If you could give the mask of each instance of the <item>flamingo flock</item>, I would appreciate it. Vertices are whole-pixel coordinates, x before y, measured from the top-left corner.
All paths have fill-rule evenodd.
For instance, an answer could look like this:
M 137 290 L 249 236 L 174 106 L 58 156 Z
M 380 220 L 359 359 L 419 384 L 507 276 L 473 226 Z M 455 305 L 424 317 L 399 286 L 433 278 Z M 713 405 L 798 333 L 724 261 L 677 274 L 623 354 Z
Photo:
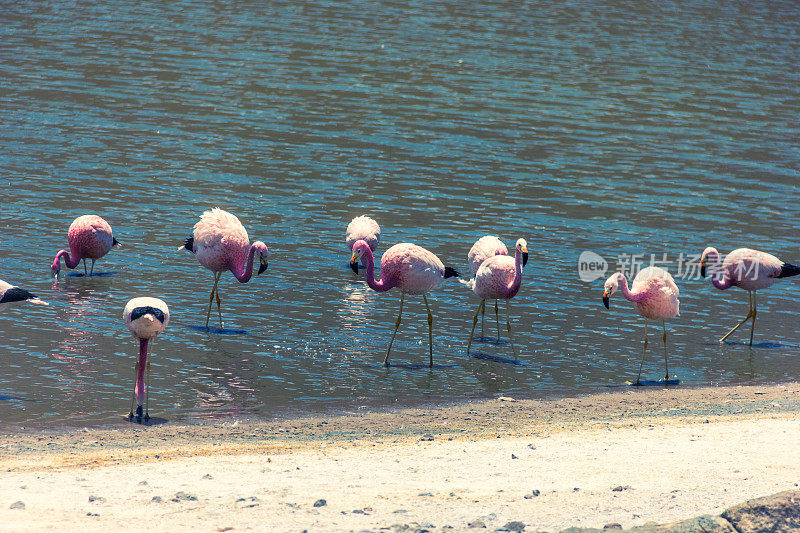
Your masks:
M 518 357 L 511 326 L 509 302 L 519 293 L 522 285 L 522 272 L 528 260 L 527 242 L 522 237 L 516 240 L 513 258 L 499 237 L 487 235 L 477 240 L 466 256 L 471 279 L 463 280 L 455 268 L 446 265 L 431 251 L 412 243 L 402 242 L 389 247 L 380 258 L 380 279 L 375 279 L 375 256 L 381 237 L 381 229 L 377 222 L 368 216 L 360 216 L 353 219 L 346 228 L 345 243 L 351 251 L 350 267 L 358 277 L 360 264 L 365 267 L 365 284 L 378 293 L 397 288 L 400 293 L 399 309 L 383 362 L 383 366 L 390 367 L 390 353 L 401 324 L 405 295 L 421 295 L 427 312 L 429 368 L 434 366 L 433 316 L 426 294 L 450 280 L 458 279 L 480 299 L 467 340 L 466 351 L 468 357 L 474 341 L 486 340 L 484 322 L 486 301 L 494 300 L 498 342 L 500 338 L 498 301 L 506 301 L 506 328 L 515 363 Z M 257 274 L 262 274 L 268 267 L 268 246 L 262 241 L 250 242 L 246 229 L 235 215 L 218 208 L 203 212 L 192 233 L 178 249 L 192 253 L 200 265 L 213 273 L 214 281 L 209 298 L 205 324 L 208 331 L 212 306 L 216 299 L 220 328 L 223 326 L 219 283 L 223 273 L 229 270 L 240 283 L 247 283 L 252 278 L 256 256 L 259 263 Z M 700 274 L 705 277 L 710 266 L 712 285 L 721 291 L 736 285 L 748 291 L 749 309 L 745 318 L 719 339 L 720 344 L 749 320 L 751 324 L 750 341 L 752 346 L 757 312 L 756 291 L 767 288 L 780 279 L 800 275 L 800 267 L 785 262 L 770 254 L 747 248 L 736 249 L 722 259 L 716 248 L 708 247 L 701 253 Z M 647 332 L 648 320 L 662 320 L 665 369 L 663 384 L 671 383 L 669 372 L 666 320 L 679 316 L 679 290 L 672 276 L 662 268 L 650 267 L 639 271 L 629 288 L 627 278 L 621 273 L 612 274 L 604 283 L 603 304 L 609 310 L 611 296 L 619 291 L 644 319 L 643 351 L 635 384 L 639 386 L 648 343 Z M 128 419 L 140 422 L 149 420 L 148 390 L 152 345 L 156 337 L 164 331 L 170 320 L 170 309 L 162 299 L 144 296 L 131 299 L 123 309 L 123 322 L 139 343 L 138 357 L 135 365 L 135 382 Z M 108 222 L 96 215 L 85 215 L 75 219 L 68 228 L 69 250 L 63 249 L 57 253 L 51 265 L 51 274 L 58 278 L 62 259 L 67 268 L 74 269 L 83 261 L 83 276 L 93 277 L 95 262 L 119 245 Z M 28 291 L 0 280 L 0 308 L 20 303 L 49 305 Z M 482 321 L 482 335 L 477 340 L 474 335 L 479 313 Z M 92 260 L 87 268 L 86 259 Z

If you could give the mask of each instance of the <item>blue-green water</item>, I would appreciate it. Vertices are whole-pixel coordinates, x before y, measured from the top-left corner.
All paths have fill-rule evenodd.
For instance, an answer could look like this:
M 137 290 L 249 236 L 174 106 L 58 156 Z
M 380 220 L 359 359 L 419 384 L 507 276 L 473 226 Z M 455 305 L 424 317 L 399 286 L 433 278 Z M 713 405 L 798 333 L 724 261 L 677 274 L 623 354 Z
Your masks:
M 173 421 L 325 412 L 506 395 L 524 397 L 592 392 L 636 378 L 643 321 L 620 296 L 606 312 L 601 303 L 602 279 L 587 284 L 578 277 L 577 258 L 584 249 L 600 253 L 614 270 L 632 254 L 656 254 L 675 275 L 679 260 L 712 244 L 724 252 L 747 245 L 799 263 L 800 180 L 800 9 L 794 2 L 480 2 L 178 2 L 168 4 L 135 2 L 5 2 L 0 9 L 0 189 L 3 196 L 0 278 L 32 290 L 52 305 L 15 307 L 0 314 L 0 397 L 0 424 L 113 423 L 129 408 L 136 346 L 121 321 L 122 308 L 131 296 L 156 295 L 170 304 L 173 322 L 154 346 L 150 413 Z M 484 234 L 499 234 L 509 246 L 524 236 L 532 256 L 511 310 L 522 365 L 465 356 L 467 337 L 477 301 L 462 284 L 447 283 L 432 294 L 437 369 L 380 366 L 396 316 L 400 295 L 373 293 L 348 270 L 343 228 L 362 212 L 377 218 L 383 229 L 381 252 L 396 242 L 415 241 L 463 272 L 471 243 Z M 747 313 L 744 290 L 717 291 L 707 282 L 679 277 L 681 316 L 669 322 L 670 372 L 687 385 L 779 382 L 800 377 L 799 279 L 784 280 L 760 294 L 755 348 L 715 341 Z M 226 325 L 247 335 L 212 335 L 191 328 L 203 324 L 213 275 L 177 249 L 202 211 L 217 205 L 238 215 L 251 235 L 270 246 L 270 269 L 244 286 L 224 274 L 221 288 Z M 73 219 L 87 212 L 104 216 L 123 245 L 96 264 L 106 277 L 49 279 L 49 266 Z M 409 297 L 392 361 L 419 366 L 427 361 L 427 324 L 421 298 Z M 644 375 L 652 380 L 664 376 L 658 329 L 652 329 Z M 478 353 L 510 358 L 510 347 L 478 343 Z M 731 339 L 747 340 L 745 328 Z

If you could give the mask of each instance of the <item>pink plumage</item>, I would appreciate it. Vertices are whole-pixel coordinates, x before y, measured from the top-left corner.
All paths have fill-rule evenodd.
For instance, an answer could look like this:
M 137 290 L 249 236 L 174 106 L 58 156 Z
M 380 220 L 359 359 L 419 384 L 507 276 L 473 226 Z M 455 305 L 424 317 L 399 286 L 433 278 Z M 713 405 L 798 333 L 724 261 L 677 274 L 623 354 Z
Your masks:
M 354 244 L 360 240 L 364 240 L 373 252 L 375 252 L 379 243 L 381 231 L 377 221 L 367 216 L 364 215 L 353 218 L 346 228 L 346 244 L 349 250 L 353 250 Z
M 662 319 L 664 331 L 663 335 L 665 362 L 665 382 L 669 380 L 667 352 L 665 319 L 674 317 L 679 315 L 679 290 L 672 277 L 667 271 L 658 267 L 648 267 L 640 271 L 634 279 L 631 289 L 629 290 L 627 279 L 622 273 L 616 273 L 609 277 L 605 283 L 603 299 L 604 304 L 608 309 L 610 296 L 619 289 L 627 300 L 631 301 L 639 314 L 645 318 L 644 343 L 645 351 L 647 346 L 647 319 Z M 640 384 L 640 377 L 645 354 L 644 349 L 636 384 Z
M 726 256 L 724 261 L 720 262 L 720 254 L 714 247 L 708 247 L 701 253 L 701 275 L 705 277 L 707 267 L 711 261 L 712 273 L 711 279 L 713 286 L 721 290 L 725 290 L 735 285 L 749 292 L 749 310 L 747 316 L 718 341 L 722 343 L 737 329 L 748 320 L 752 320 L 750 339 L 750 346 L 753 342 L 754 328 L 757 312 L 757 297 L 755 291 L 769 287 L 780 278 L 788 277 L 800 274 L 800 267 L 786 263 L 771 254 L 748 248 L 735 249 Z
M 521 238 L 516 241 L 515 248 L 515 254 L 513 258 L 506 255 L 493 255 L 484 260 L 477 270 L 473 279 L 465 282 L 482 301 L 474 317 L 472 329 L 468 343 L 467 354 L 469 355 L 472 339 L 477 321 L 478 313 L 485 309 L 485 299 L 505 300 L 507 309 L 507 328 L 513 352 L 516 359 L 516 350 L 514 346 L 509 317 L 508 301 L 516 296 L 520 288 L 522 279 L 522 268 L 527 261 L 527 242 Z
M 258 275 L 268 268 L 267 256 L 268 249 L 264 242 L 256 241 L 250 244 L 247 232 L 237 217 L 219 208 L 214 208 L 204 212 L 194 227 L 193 236 L 187 239 L 184 245 L 178 249 L 185 249 L 194 253 L 199 263 L 216 275 L 210 298 L 206 327 L 209 321 L 211 306 L 215 295 L 217 300 L 220 322 L 222 328 L 221 305 L 218 290 L 218 284 L 221 274 L 226 271 L 230 271 L 240 283 L 246 283 L 252 278 L 254 255 L 258 253 L 260 264 Z
M 474 278 L 481 265 L 486 259 L 499 255 L 508 256 L 508 251 L 504 243 L 497 237 L 489 235 L 482 237 L 476 241 L 468 253 L 468 260 L 470 271 L 470 276 Z
M 170 314 L 167 304 L 161 299 L 150 297 L 138 297 L 130 300 L 126 305 L 123 311 L 123 321 L 131 333 L 139 342 L 139 356 L 135 367 L 136 379 L 130 412 L 128 418 L 132 421 L 135 415 L 137 421 L 141 422 L 144 414 L 144 421 L 149 420 L 148 404 L 149 392 L 145 377 L 149 378 L 150 363 L 148 359 L 153 340 L 165 329 L 169 322 Z M 134 401 L 137 405 L 134 413 Z
M 69 251 L 61 249 L 56 255 L 51 267 L 52 276 L 57 276 L 60 271 L 60 261 L 63 256 L 67 268 L 74 269 L 82 260 L 84 264 L 84 273 L 87 274 L 85 259 L 91 259 L 92 263 L 89 275 L 93 274 L 94 262 L 108 253 L 112 247 L 120 245 L 113 236 L 111 226 L 102 218 L 96 215 L 84 215 L 75 219 L 69 227 L 68 233 Z
M 381 279 L 377 282 L 374 277 L 374 257 L 367 241 L 360 240 L 354 244 L 351 265 L 357 265 L 359 260 L 363 261 L 366 267 L 366 281 L 369 287 L 378 292 L 384 292 L 396 287 L 401 291 L 401 299 L 400 310 L 394 331 L 383 364 L 388 366 L 389 353 L 401 321 L 403 303 L 405 294 L 422 295 L 428 312 L 429 332 L 430 366 L 433 367 L 432 342 L 432 316 L 425 294 L 437 287 L 447 278 L 459 275 L 457 271 L 444 265 L 434 253 L 412 243 L 399 243 L 388 249 L 381 258 Z

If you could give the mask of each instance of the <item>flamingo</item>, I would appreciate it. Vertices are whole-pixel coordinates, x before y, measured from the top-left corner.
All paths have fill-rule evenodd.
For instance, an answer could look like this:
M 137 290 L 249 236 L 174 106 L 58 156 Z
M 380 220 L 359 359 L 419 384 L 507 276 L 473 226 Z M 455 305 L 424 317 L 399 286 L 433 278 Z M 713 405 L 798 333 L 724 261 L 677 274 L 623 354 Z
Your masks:
M 81 261 L 83 261 L 84 275 L 92 276 L 95 261 L 108 253 L 112 247 L 122 245 L 113 237 L 111 226 L 102 218 L 96 215 L 84 215 L 75 219 L 68 228 L 68 239 L 70 251 L 63 249 L 57 253 L 51 267 L 51 273 L 55 277 L 60 273 L 60 257 L 64 257 L 66 266 L 71 269 L 76 268 Z M 92 259 L 91 270 L 87 273 L 86 258 Z
M 474 279 L 481 265 L 486 259 L 499 255 L 508 255 L 508 251 L 504 243 L 498 237 L 487 235 L 477 240 L 468 253 L 468 259 L 471 277 Z M 481 315 L 482 329 L 481 337 L 485 337 L 485 325 L 484 321 L 485 315 L 485 300 L 482 300 L 482 305 L 479 309 L 483 311 Z M 495 300 L 495 307 L 497 328 L 499 341 L 500 335 L 498 301 L 499 300 Z
M 665 363 L 665 383 L 669 380 L 667 353 L 667 335 L 665 323 L 665 319 L 679 316 L 679 291 L 671 275 L 664 269 L 652 266 L 641 270 L 634 279 L 631 290 L 629 290 L 627 280 L 623 274 L 618 272 L 608 278 L 604 286 L 603 302 L 606 308 L 610 309 L 609 302 L 610 296 L 620 288 L 624 297 L 633 303 L 637 311 L 645 320 L 643 355 L 636 381 L 633 385 L 641 385 L 640 378 L 648 341 L 647 336 L 647 319 L 662 319 Z
M 18 302 L 26 302 L 41 305 L 49 305 L 49 304 L 28 291 L 19 287 L 10 284 L 0 279 L 0 303 L 3 307 Z
M 355 243 L 360 240 L 365 240 L 373 253 L 376 251 L 380 238 L 380 228 L 377 222 L 368 216 L 363 215 L 353 218 L 346 228 L 346 243 L 349 249 L 352 251 Z M 356 268 L 356 275 L 358 273 Z
M 222 329 L 221 305 L 218 288 L 218 283 L 223 272 L 229 269 L 240 283 L 247 283 L 252 277 L 254 255 L 258 252 L 260 264 L 258 274 L 263 273 L 268 267 L 267 257 L 268 247 L 261 241 L 256 241 L 250 244 L 247 232 L 237 217 L 219 208 L 214 208 L 204 212 L 194 227 L 193 236 L 188 238 L 178 250 L 187 250 L 194 254 L 200 264 L 214 273 L 214 283 L 210 296 L 206 324 L 208 328 L 213 300 L 216 295 L 220 324 Z
M 469 353 L 479 311 L 485 311 L 485 300 L 490 299 L 502 299 L 506 300 L 507 316 L 507 328 L 512 349 L 516 362 L 517 354 L 514 345 L 510 321 L 509 300 L 513 298 L 519 291 L 522 279 L 522 268 L 528 261 L 527 242 L 521 238 L 516 241 L 514 258 L 504 255 L 494 255 L 482 262 L 477 270 L 473 279 L 465 282 L 481 300 L 473 319 L 473 324 L 468 343 L 467 356 Z M 498 319 L 498 341 L 499 337 L 499 317 Z
M 800 274 L 800 267 L 786 263 L 771 254 L 747 248 L 736 249 L 729 253 L 721 264 L 718 251 L 712 247 L 708 247 L 702 252 L 700 266 L 701 277 L 705 277 L 709 259 L 714 261 L 711 280 L 716 289 L 725 290 L 732 286 L 737 286 L 749 291 L 749 310 L 747 316 L 719 340 L 721 344 L 737 329 L 747 321 L 752 320 L 751 326 L 750 343 L 752 347 L 757 310 L 756 291 L 770 286 L 779 278 L 789 277 Z
M 381 258 L 381 279 L 377 282 L 374 277 L 374 259 L 372 251 L 366 240 L 360 240 L 354 243 L 350 266 L 357 273 L 359 260 L 365 263 L 367 286 L 378 292 L 385 292 L 397 286 L 401 293 L 401 299 L 399 313 L 383 364 L 388 367 L 390 351 L 401 321 L 404 298 L 405 294 L 422 295 L 428 312 L 430 367 L 433 367 L 432 336 L 432 326 L 433 318 L 425 294 L 440 285 L 447 278 L 460 276 L 455 269 L 443 265 L 442 261 L 430 251 L 411 243 L 399 243 L 388 249 Z
M 139 340 L 139 356 L 135 367 L 136 381 L 134 392 L 131 403 L 131 409 L 127 419 L 132 421 L 134 417 L 134 400 L 137 406 L 135 414 L 137 422 L 141 422 L 144 408 L 144 421 L 149 420 L 148 401 L 148 395 L 145 383 L 145 368 L 147 372 L 147 381 L 149 381 L 150 365 L 148 358 L 148 344 L 165 329 L 169 322 L 170 315 L 167 304 L 160 299 L 149 297 L 138 297 L 130 300 L 126 305 L 123 312 L 123 321 L 132 334 Z

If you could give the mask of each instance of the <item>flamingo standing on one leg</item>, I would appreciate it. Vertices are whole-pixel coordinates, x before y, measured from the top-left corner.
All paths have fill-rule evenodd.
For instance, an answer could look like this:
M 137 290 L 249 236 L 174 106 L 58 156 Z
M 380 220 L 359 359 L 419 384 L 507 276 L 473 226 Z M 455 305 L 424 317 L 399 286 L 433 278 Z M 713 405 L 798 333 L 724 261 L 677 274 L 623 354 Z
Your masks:
M 3 307 L 18 302 L 26 302 L 41 305 L 49 305 L 49 304 L 28 291 L 19 287 L 10 284 L 0 279 L 0 303 Z
M 218 288 L 219 279 L 224 271 L 230 270 L 239 282 L 246 283 L 252 278 L 254 255 L 258 252 L 260 264 L 258 274 L 263 273 L 268 267 L 267 257 L 268 247 L 261 241 L 256 241 L 250 244 L 247 232 L 237 217 L 219 208 L 214 208 L 204 212 L 194 227 L 193 235 L 178 250 L 186 249 L 194 254 L 200 264 L 214 273 L 214 283 L 210 296 L 206 324 L 208 328 L 212 304 L 216 295 L 220 325 L 222 329 L 221 305 Z
M 485 303 L 487 299 L 502 299 L 506 300 L 507 316 L 507 331 L 516 362 L 517 356 L 510 324 L 509 300 L 513 298 L 519 291 L 522 279 L 522 267 L 526 264 L 528 259 L 527 244 L 525 239 L 519 238 L 515 246 L 515 255 L 513 259 L 506 255 L 495 255 L 483 261 L 476 273 L 474 278 L 465 283 L 482 299 L 474 316 L 472 329 L 470 333 L 467 350 L 468 356 L 479 312 L 485 311 Z M 499 321 L 498 317 L 498 341 L 499 339 Z
M 487 235 L 477 240 L 468 253 L 468 259 L 471 277 L 474 279 L 482 263 L 489 258 L 498 255 L 508 256 L 508 251 L 504 243 L 498 237 Z M 481 312 L 481 317 L 482 329 L 481 338 L 485 337 L 485 325 L 484 321 L 485 315 L 485 298 L 480 308 Z M 495 298 L 495 303 L 496 321 L 499 341 L 500 337 L 498 300 Z
M 92 260 L 91 269 L 88 273 L 90 277 L 93 273 L 94 262 L 108 253 L 112 247 L 122 245 L 113 237 L 111 226 L 102 218 L 96 215 L 84 215 L 75 219 L 69 227 L 68 232 L 69 251 L 61 249 L 56 255 L 51 267 L 51 272 L 54 277 L 60 272 L 60 261 L 63 256 L 65 260 L 65 265 L 72 270 L 83 260 L 84 275 L 87 275 L 87 271 L 85 259 L 88 258 Z
M 123 320 L 130 331 L 139 341 L 139 356 L 135 367 L 136 381 L 130 412 L 128 416 L 129 420 L 134 420 L 134 400 L 137 404 L 135 414 L 137 422 L 141 422 L 144 408 L 144 421 L 149 420 L 147 380 L 149 382 L 150 364 L 148 357 L 148 343 L 152 347 L 151 341 L 167 327 L 170 316 L 167 304 L 160 299 L 149 297 L 138 297 L 130 300 L 126 305 L 123 312 Z
M 737 286 L 749 291 L 749 310 L 746 317 L 719 340 L 721 344 L 737 329 L 748 320 L 752 320 L 750 339 L 750 343 L 752 347 L 755 321 L 757 312 L 756 291 L 770 286 L 779 278 L 783 278 L 800 274 L 800 267 L 786 263 L 771 254 L 747 248 L 739 248 L 729 253 L 721 264 L 718 251 L 712 247 L 707 247 L 701 254 L 701 276 L 705 278 L 707 265 L 709 260 L 714 261 L 711 282 L 717 289 L 724 290 L 732 286 Z
M 389 354 L 401 320 L 405 294 L 422 294 L 428 314 L 430 367 L 433 367 L 432 339 L 432 326 L 433 318 L 426 297 L 426 293 L 437 287 L 447 278 L 460 276 L 453 268 L 444 266 L 440 259 L 430 251 L 411 243 L 399 243 L 388 249 L 381 258 L 381 279 L 377 282 L 374 277 L 374 259 L 372 251 L 366 241 L 361 240 L 354 244 L 350 265 L 353 270 L 357 272 L 359 260 L 363 260 L 366 268 L 366 281 L 369 287 L 378 292 L 385 292 L 396 286 L 401 290 L 401 299 L 399 313 L 383 364 L 389 367 Z
M 634 279 L 631 290 L 629 290 L 627 280 L 622 273 L 616 273 L 609 277 L 604 286 L 603 303 L 608 310 L 610 296 L 620 288 L 624 297 L 633 303 L 638 313 L 645 318 L 643 355 L 635 385 L 640 385 L 640 378 L 647 345 L 647 319 L 662 319 L 665 366 L 665 383 L 669 380 L 667 353 L 667 337 L 665 319 L 679 316 L 679 291 L 671 275 L 665 270 L 658 267 L 648 267 L 640 271 Z
M 362 215 L 352 219 L 348 225 L 346 231 L 346 243 L 349 249 L 352 251 L 355 243 L 360 240 L 365 240 L 373 253 L 377 250 L 380 238 L 380 228 L 377 222 L 368 216 Z M 356 275 L 358 273 L 356 268 Z

